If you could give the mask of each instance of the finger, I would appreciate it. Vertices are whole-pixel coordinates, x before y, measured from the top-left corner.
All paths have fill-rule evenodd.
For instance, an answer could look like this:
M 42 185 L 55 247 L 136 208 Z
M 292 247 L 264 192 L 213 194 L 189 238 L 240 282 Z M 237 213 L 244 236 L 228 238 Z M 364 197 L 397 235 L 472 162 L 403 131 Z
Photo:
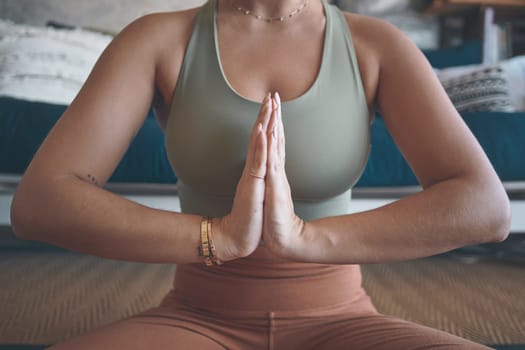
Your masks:
M 263 130 L 267 130 L 266 129 L 268 125 L 270 115 L 269 112 L 271 113 L 271 93 L 268 93 L 263 100 L 261 106 L 258 117 L 254 125 L 252 132 L 255 133 L 257 132 L 257 127 L 259 123 L 262 124 Z
M 274 97 L 277 104 L 277 108 L 278 130 L 278 148 L 280 157 L 283 163 L 284 163 L 285 159 L 285 141 L 284 124 L 282 116 L 282 106 L 281 102 L 280 95 L 276 92 Z
M 261 115 L 262 113 L 262 119 L 260 115 L 260 117 L 263 130 L 266 130 L 268 126 L 270 114 L 261 111 L 260 114 Z M 266 106 L 270 111 L 271 113 L 271 93 L 269 92 L 263 101 L 263 105 L 261 106 L 261 110 Z
M 249 149 L 247 155 L 247 162 L 249 161 L 252 153 L 254 152 L 249 151 L 254 149 L 258 131 L 259 125 L 261 125 L 263 130 L 266 130 L 267 125 L 268 125 L 271 114 L 271 97 L 269 93 L 263 102 L 260 110 L 259 115 L 253 128 L 252 132 L 250 136 L 249 145 Z
M 277 125 L 277 106 L 275 101 L 272 97 L 271 102 L 271 114 L 269 122 L 267 129 L 267 133 L 268 141 L 276 131 L 275 129 Z
M 252 178 L 257 179 L 261 179 L 263 180 L 266 175 L 267 151 L 266 133 L 263 131 L 263 127 L 261 123 L 259 123 L 257 129 L 257 134 L 255 144 L 253 151 L 252 162 L 249 166 L 250 171 L 249 174 Z
M 274 97 L 274 99 L 277 105 L 278 109 L 278 116 L 280 120 L 282 116 L 281 113 L 281 100 L 280 96 L 278 92 L 275 92 Z
M 267 150 L 268 148 L 267 155 L 267 173 L 271 178 L 275 175 L 278 170 L 280 161 L 277 147 L 278 145 L 278 141 L 276 131 L 274 132 L 270 131 L 270 126 L 266 134 L 267 138 L 267 145 L 268 143 Z M 275 121 L 276 113 L 274 112 L 270 121 L 270 125 L 274 119 Z

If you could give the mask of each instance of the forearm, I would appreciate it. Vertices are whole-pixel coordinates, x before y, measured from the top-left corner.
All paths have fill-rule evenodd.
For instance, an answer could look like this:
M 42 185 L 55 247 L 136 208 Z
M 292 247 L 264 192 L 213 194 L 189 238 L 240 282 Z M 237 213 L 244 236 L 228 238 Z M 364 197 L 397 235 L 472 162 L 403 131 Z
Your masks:
M 308 222 L 304 226 L 302 234 L 304 242 L 294 254 L 294 260 L 322 263 L 378 263 L 413 259 L 433 255 L 471 244 L 502 240 L 508 232 L 508 199 L 497 185 L 475 184 L 466 179 L 457 178 L 438 183 L 417 194 L 404 198 L 385 206 L 370 211 L 342 216 L 325 218 Z
M 190 263 L 202 261 L 197 252 L 201 217 L 154 209 L 143 206 L 79 179 L 68 178 L 57 180 L 52 183 L 28 185 L 35 188 L 24 188 L 16 194 L 13 202 L 12 217 L 14 231 L 20 238 L 42 241 L 74 251 L 106 258 L 149 263 Z

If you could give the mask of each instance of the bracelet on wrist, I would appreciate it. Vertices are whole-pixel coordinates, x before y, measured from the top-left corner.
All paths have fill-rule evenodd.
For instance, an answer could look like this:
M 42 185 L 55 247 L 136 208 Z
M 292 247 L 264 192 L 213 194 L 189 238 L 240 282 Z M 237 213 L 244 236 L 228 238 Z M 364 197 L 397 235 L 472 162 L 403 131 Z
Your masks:
M 217 256 L 216 249 L 215 245 L 213 241 L 212 228 L 212 218 L 207 216 L 202 218 L 201 224 L 200 237 L 201 238 L 199 247 L 198 248 L 199 256 L 203 257 L 204 264 L 207 266 L 218 265 L 222 265 L 223 263 Z

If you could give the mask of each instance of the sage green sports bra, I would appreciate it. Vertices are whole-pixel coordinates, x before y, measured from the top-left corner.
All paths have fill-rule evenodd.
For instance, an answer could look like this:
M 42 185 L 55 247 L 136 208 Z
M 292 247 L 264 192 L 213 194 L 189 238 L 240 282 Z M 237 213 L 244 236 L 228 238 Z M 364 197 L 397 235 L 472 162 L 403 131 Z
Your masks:
M 297 215 L 306 220 L 329 216 L 346 214 L 349 209 L 351 190 L 363 171 L 367 161 L 370 147 L 369 114 L 354 48 L 348 26 L 343 14 L 337 7 L 324 3 L 326 26 L 321 66 L 316 79 L 312 86 L 300 97 L 282 103 L 283 119 L 286 141 L 286 170 L 291 188 Z M 223 72 L 218 51 L 216 17 L 217 0 L 211 0 L 201 8 L 197 15 L 192 35 L 187 48 L 174 95 L 166 129 L 165 141 L 169 161 L 179 180 L 178 187 L 182 212 L 199 215 L 224 216 L 231 210 L 237 184 L 244 167 L 249 137 L 260 108 L 260 103 L 245 99 L 233 90 Z

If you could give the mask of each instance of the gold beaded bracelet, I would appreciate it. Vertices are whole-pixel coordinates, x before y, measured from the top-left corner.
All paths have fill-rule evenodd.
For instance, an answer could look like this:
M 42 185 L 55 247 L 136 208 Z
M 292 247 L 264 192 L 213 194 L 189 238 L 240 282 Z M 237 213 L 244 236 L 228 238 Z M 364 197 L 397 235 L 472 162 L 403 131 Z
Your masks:
M 219 265 L 223 263 L 216 255 L 216 249 L 212 237 L 212 218 L 208 217 L 203 217 L 201 224 L 201 232 L 200 230 L 201 243 L 198 249 L 199 255 L 203 257 L 206 266 Z
M 213 240 L 212 231 L 212 220 L 210 217 L 208 221 L 209 222 L 208 237 L 209 246 L 212 263 L 215 265 L 221 265 L 224 263 L 217 257 L 215 245 Z
M 210 253 L 208 237 L 208 226 L 209 218 L 205 216 L 201 222 L 201 242 L 200 249 L 202 257 L 203 255 L 205 265 L 207 266 L 211 266 L 212 264 Z

